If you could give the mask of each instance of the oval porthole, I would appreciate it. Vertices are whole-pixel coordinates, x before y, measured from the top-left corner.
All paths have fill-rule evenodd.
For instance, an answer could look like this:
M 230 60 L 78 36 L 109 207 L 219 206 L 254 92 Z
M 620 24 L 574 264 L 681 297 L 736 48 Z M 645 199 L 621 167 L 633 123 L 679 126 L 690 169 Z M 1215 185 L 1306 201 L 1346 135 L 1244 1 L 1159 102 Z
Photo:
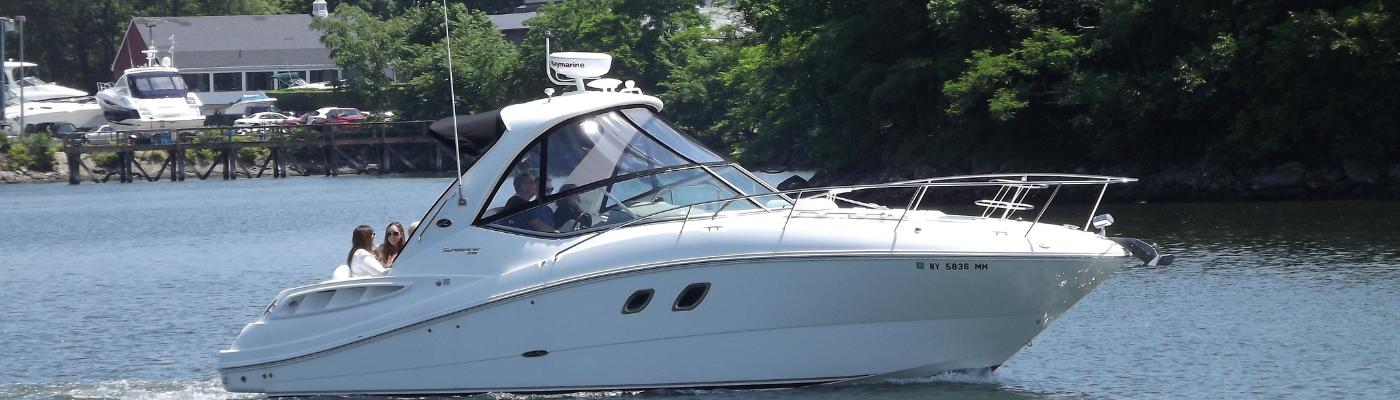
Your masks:
M 643 290 L 639 290 L 630 295 L 624 303 L 622 310 L 622 314 L 631 314 L 640 312 L 646 308 L 654 295 L 654 289 L 645 289 Z
M 694 309 L 703 301 L 707 294 L 710 287 L 710 283 L 705 282 L 691 284 L 681 291 L 673 304 L 672 311 L 689 311 Z

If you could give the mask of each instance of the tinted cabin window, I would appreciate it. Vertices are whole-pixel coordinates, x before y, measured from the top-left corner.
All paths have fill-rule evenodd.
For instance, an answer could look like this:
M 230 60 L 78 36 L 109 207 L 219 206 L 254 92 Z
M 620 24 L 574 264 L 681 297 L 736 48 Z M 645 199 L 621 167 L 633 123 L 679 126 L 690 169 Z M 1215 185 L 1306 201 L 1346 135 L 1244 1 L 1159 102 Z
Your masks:
M 188 92 L 186 85 L 180 75 L 173 73 L 145 73 L 128 77 L 132 89 L 131 93 L 133 97 L 146 99 L 161 98 L 172 98 L 185 97 Z

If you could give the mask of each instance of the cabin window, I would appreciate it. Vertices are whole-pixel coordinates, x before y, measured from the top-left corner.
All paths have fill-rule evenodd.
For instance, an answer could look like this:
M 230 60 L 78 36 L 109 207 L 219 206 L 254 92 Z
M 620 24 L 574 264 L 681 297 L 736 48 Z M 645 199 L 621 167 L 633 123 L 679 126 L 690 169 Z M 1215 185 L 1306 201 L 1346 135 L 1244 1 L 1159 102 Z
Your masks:
M 560 188 L 566 185 L 581 186 L 613 177 L 665 167 L 689 164 L 686 160 L 662 146 L 654 139 L 644 134 L 615 111 L 586 118 L 560 127 L 548 134 L 547 171 L 549 178 Z M 546 195 L 555 193 L 549 190 Z
M 190 91 L 199 92 L 209 92 L 211 88 L 210 75 L 206 73 L 196 73 L 194 74 L 181 74 L 182 77 L 185 83 L 188 87 Z
M 498 187 L 487 211 L 483 214 L 483 218 L 489 218 L 504 212 L 511 213 L 523 210 L 527 205 L 537 202 L 547 185 L 543 188 L 539 179 L 541 175 L 541 147 L 537 142 L 530 150 L 522 154 L 516 161 L 504 180 Z M 514 221 L 508 221 L 509 226 L 515 226 Z M 527 225 L 532 221 L 519 221 Z M 521 183 L 521 187 L 517 187 L 516 183 Z M 524 230 L 529 228 L 521 226 Z
M 338 80 L 338 70 L 332 69 L 324 69 L 322 70 L 311 70 L 309 76 L 309 82 L 314 83 L 334 81 Z
M 215 73 L 213 76 L 214 91 L 243 91 L 242 74 L 240 73 Z
M 273 90 L 273 72 L 259 71 L 261 72 L 246 72 L 246 90 Z
M 685 217 L 688 209 L 676 207 L 732 198 L 740 195 L 722 181 L 698 167 L 642 176 L 577 191 L 524 211 L 515 212 L 507 206 L 505 212 L 515 214 L 497 221 L 493 225 L 546 233 L 564 233 L 606 227 L 665 212 L 651 219 L 658 221 Z M 758 208 L 753 203 L 746 201 L 707 204 L 688 210 L 692 218 L 711 214 L 722 210 L 729 211 Z M 546 222 L 548 226 L 538 224 L 536 220 Z
M 146 99 L 157 98 L 168 98 L 185 97 L 188 92 L 183 80 L 179 74 L 159 72 L 155 73 L 146 73 L 128 76 L 130 82 L 133 97 Z

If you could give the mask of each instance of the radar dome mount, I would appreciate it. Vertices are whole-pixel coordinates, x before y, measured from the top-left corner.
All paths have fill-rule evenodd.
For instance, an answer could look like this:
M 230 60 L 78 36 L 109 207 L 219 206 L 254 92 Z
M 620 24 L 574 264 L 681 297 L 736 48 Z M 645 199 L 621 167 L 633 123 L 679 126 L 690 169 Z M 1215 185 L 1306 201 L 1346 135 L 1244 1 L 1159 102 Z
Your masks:
M 570 83 L 566 79 L 572 79 L 579 91 L 586 91 L 584 79 L 598 79 L 607 73 L 610 69 L 612 59 L 611 55 L 600 53 L 574 52 L 549 53 L 548 64 L 551 74 L 550 79 L 556 84 L 565 85 Z M 561 76 L 565 79 L 561 79 L 555 76 Z

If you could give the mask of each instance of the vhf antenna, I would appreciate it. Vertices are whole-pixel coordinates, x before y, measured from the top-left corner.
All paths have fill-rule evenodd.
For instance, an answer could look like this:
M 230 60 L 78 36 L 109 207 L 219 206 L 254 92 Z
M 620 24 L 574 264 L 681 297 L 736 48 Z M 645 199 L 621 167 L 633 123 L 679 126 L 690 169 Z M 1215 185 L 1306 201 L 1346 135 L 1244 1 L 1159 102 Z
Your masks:
M 443 0 L 444 20 L 444 25 L 446 36 L 446 47 L 452 114 L 454 141 L 457 169 L 457 184 L 458 206 L 464 206 L 467 204 L 466 200 L 463 196 L 462 177 L 462 166 L 460 148 L 460 137 L 458 133 L 458 118 L 455 95 L 455 83 L 451 53 L 450 30 L 450 21 L 448 15 L 448 11 L 447 0 Z

